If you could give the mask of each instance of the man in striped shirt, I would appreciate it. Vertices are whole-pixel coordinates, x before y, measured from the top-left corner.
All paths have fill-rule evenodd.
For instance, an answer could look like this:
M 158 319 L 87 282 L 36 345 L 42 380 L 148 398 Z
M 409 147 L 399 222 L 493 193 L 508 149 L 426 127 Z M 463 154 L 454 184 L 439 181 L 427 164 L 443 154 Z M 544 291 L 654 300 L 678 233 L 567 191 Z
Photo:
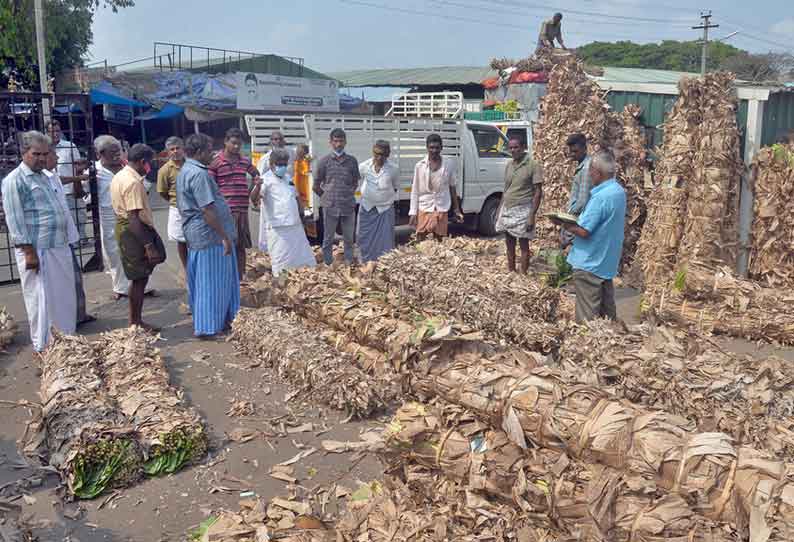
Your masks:
M 232 128 L 226 131 L 224 148 L 210 164 L 208 171 L 215 181 L 221 193 L 230 207 L 237 231 L 236 253 L 240 280 L 244 276 L 246 264 L 246 250 L 252 246 L 248 215 L 250 188 L 248 174 L 256 181 L 260 176 L 259 171 L 255 168 L 250 160 L 241 154 L 243 134 L 239 128 Z
M 67 334 L 74 334 L 76 328 L 77 310 L 74 269 L 70 241 L 76 241 L 74 230 L 70 240 L 69 230 L 70 222 L 68 212 L 44 171 L 51 146 L 51 140 L 41 132 L 32 131 L 22 134 L 21 147 L 23 162 L 2 181 L 2 197 L 10 241 L 15 248 L 16 258 L 34 350 L 41 353 L 49 344 L 53 327 Z

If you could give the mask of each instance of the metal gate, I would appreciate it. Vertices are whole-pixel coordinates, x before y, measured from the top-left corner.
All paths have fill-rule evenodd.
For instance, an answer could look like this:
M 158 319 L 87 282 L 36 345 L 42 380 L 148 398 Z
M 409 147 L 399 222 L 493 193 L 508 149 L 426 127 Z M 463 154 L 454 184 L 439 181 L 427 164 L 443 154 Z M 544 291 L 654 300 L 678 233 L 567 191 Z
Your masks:
M 98 202 L 91 102 L 88 94 L 47 94 L 20 92 L 12 93 L 0 92 L 0 179 L 4 178 L 21 163 L 19 136 L 25 131 L 34 130 L 47 133 L 42 107 L 42 98 L 49 101 L 52 120 L 58 120 L 61 127 L 62 141 L 71 142 L 80 153 L 81 161 L 78 165 L 70 161 L 59 162 L 59 169 L 72 170 L 75 175 L 87 174 L 88 178 L 82 184 L 85 198 L 67 197 L 81 238 L 79 243 L 74 249 L 84 272 L 102 270 L 100 223 Z M 0 199 L 0 285 L 19 281 L 19 274 L 16 265 L 15 251 L 10 239 Z

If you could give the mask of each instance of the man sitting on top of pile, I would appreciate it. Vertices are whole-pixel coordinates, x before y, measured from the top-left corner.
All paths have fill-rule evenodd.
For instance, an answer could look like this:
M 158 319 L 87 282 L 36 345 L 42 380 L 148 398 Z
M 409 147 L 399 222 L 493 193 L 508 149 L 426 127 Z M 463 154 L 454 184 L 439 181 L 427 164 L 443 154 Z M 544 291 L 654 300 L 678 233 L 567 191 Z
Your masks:
M 545 21 L 542 25 L 535 53 L 537 54 L 540 51 L 545 48 L 555 49 L 554 43 L 555 39 L 563 49 L 567 50 L 567 48 L 564 44 L 561 32 L 561 21 L 563 17 L 559 12 L 554 15 L 552 19 Z

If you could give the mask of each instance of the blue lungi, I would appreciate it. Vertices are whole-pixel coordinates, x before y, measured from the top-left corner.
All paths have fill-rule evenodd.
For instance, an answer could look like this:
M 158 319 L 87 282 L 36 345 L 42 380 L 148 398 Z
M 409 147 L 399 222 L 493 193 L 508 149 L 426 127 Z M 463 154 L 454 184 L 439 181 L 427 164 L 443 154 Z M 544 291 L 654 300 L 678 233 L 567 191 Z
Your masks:
M 199 336 L 209 336 L 219 334 L 232 322 L 240 308 L 240 288 L 237 261 L 234 247 L 230 255 L 224 255 L 223 245 L 216 245 L 205 249 L 195 251 L 189 249 L 188 254 L 187 276 L 189 301 L 194 323 L 194 335 Z
M 358 230 L 357 239 L 360 250 L 362 263 L 376 260 L 385 253 L 394 249 L 395 243 L 395 212 L 393 207 L 379 214 L 377 207 L 373 207 L 370 211 L 366 211 L 363 207 L 359 207 L 358 218 Z

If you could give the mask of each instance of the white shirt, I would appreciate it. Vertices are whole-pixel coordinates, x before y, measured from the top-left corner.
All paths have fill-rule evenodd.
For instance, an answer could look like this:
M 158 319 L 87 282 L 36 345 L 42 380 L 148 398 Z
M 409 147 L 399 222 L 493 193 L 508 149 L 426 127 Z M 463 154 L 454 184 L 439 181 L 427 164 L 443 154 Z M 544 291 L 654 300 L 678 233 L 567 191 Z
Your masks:
M 73 177 L 78 175 L 75 165 L 81 158 L 80 152 L 74 144 L 65 139 L 61 138 L 55 149 L 58 159 L 57 171 L 60 177 Z M 72 194 L 74 187 L 72 182 L 62 187 L 65 194 Z
M 112 206 L 110 191 L 110 185 L 115 174 L 103 166 L 99 160 L 95 162 L 96 171 L 98 200 L 101 213 L 107 212 L 114 213 Z
M 375 206 L 381 214 L 393 206 L 399 185 L 399 170 L 397 166 L 387 160 L 379 172 L 375 171 L 373 159 L 369 159 L 359 165 L 361 180 L 360 189 L 361 195 L 360 204 L 368 213 Z
M 297 191 L 291 183 L 291 178 L 287 175 L 283 178 L 277 177 L 271 169 L 263 175 L 260 196 L 262 202 L 261 211 L 268 227 L 279 227 L 301 225 L 300 213 L 297 201 Z
M 80 241 L 80 237 L 76 226 L 74 222 L 74 218 L 67 203 L 65 193 L 65 188 L 60 179 L 58 171 L 52 172 L 48 170 L 42 170 L 49 180 L 53 190 L 56 194 L 63 211 L 67 217 L 67 242 L 71 245 Z
M 270 157 L 273 149 L 272 149 L 261 157 L 257 164 L 257 168 L 261 175 L 265 175 L 270 169 Z M 296 159 L 296 152 L 294 148 L 290 147 L 281 147 L 289 153 L 289 158 L 287 166 L 287 175 L 292 179 L 294 175 L 294 163 Z
M 429 161 L 427 157 L 416 164 L 414 174 L 411 193 L 409 216 L 416 216 L 418 211 L 427 212 L 448 212 L 452 206 L 450 187 L 457 187 L 458 181 L 456 162 L 451 158 L 446 156 L 442 156 L 441 175 L 441 181 L 438 190 L 434 192 L 424 189 L 429 184 L 428 179 L 430 172 Z

